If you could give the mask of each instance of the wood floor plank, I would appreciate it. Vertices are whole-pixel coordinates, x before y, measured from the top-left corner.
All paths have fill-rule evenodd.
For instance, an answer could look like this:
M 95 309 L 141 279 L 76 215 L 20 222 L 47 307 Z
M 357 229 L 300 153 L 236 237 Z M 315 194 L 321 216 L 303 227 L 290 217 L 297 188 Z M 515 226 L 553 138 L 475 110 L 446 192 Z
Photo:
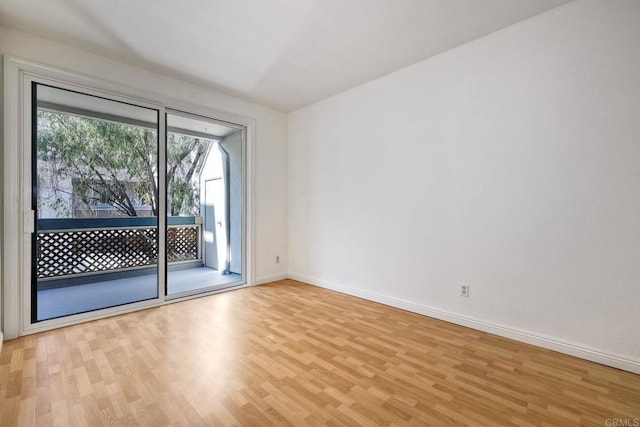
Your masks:
M 502 425 L 525 426 L 556 425 L 605 425 L 607 419 L 627 420 L 628 425 L 640 424 L 640 376 L 543 349 L 290 280 L 262 285 L 42 333 L 5 342 L 0 357 L 0 426 L 141 425 L 166 426 L 323 425 L 346 426 Z

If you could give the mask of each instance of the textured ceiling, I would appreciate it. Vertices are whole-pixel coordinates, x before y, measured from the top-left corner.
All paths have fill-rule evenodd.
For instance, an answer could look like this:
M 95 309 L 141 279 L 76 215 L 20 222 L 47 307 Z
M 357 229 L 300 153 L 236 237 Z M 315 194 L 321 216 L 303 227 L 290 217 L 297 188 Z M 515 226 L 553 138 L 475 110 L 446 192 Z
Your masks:
M 399 69 L 564 4 L 570 0 L 181 0 L 1 0 L 0 5 L 0 24 L 101 54 L 127 63 L 243 97 L 285 111 L 291 111 Z

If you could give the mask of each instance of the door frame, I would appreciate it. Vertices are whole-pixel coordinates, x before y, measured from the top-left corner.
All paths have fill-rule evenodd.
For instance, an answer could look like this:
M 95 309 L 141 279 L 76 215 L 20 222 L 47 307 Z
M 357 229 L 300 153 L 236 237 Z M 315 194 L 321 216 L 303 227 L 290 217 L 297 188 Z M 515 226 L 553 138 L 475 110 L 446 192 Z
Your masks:
M 236 129 L 241 132 L 242 156 L 242 168 L 241 172 L 242 184 L 241 188 L 242 196 L 241 224 L 242 240 L 241 256 L 242 260 L 241 280 L 226 284 L 209 286 L 199 289 L 172 294 L 168 294 L 168 269 L 165 273 L 165 301 L 169 302 L 219 292 L 244 286 L 247 284 L 249 271 L 253 271 L 247 255 L 253 253 L 247 249 L 249 239 L 248 232 L 251 223 L 247 205 L 249 201 L 248 196 L 250 171 L 248 166 L 249 162 L 248 126 L 241 124 L 166 107 L 164 113 L 206 122 Z M 229 212 L 230 206 L 230 187 L 228 153 L 225 153 L 227 163 L 223 168 L 221 179 L 225 184 L 226 213 L 225 224 L 227 228 L 227 250 L 230 250 Z M 226 256 L 229 260 L 229 252 Z M 252 285 L 255 280 L 251 280 Z
M 171 110 L 244 126 L 245 170 L 243 189 L 245 217 L 243 249 L 245 274 L 243 283 L 235 287 L 251 286 L 255 283 L 254 180 L 255 119 L 202 107 L 144 92 L 139 89 L 112 83 L 84 75 L 10 56 L 4 56 L 4 114 L 3 183 L 4 196 L 2 212 L 3 235 L 2 240 L 2 292 L 0 292 L 1 324 L 5 340 L 42 331 L 79 323 L 220 292 L 220 290 L 170 300 L 165 299 L 166 279 L 166 201 L 164 197 L 159 197 L 159 255 L 163 261 L 158 264 L 158 299 L 146 301 L 34 323 L 30 320 L 31 270 L 31 233 L 36 225 L 31 205 L 31 101 L 28 97 L 32 81 L 141 106 L 159 111 L 159 191 L 164 191 L 166 184 L 166 133 L 161 130 L 166 129 L 166 111 Z

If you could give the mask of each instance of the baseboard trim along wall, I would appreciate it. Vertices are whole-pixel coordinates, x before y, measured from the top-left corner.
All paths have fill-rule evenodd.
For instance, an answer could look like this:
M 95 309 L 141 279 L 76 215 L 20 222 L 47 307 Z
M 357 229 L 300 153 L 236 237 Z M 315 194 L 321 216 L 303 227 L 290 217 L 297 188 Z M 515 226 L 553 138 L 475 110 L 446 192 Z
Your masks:
M 255 285 L 261 285 L 280 280 L 288 279 L 290 277 L 289 274 L 284 273 L 286 274 L 281 274 L 265 276 L 258 278 L 255 279 Z
M 614 354 L 556 338 L 492 323 L 436 309 L 395 298 L 382 295 L 359 289 L 341 285 L 291 272 L 289 278 L 316 286 L 390 306 L 452 323 L 548 349 L 630 372 L 640 374 L 640 360 L 621 355 Z

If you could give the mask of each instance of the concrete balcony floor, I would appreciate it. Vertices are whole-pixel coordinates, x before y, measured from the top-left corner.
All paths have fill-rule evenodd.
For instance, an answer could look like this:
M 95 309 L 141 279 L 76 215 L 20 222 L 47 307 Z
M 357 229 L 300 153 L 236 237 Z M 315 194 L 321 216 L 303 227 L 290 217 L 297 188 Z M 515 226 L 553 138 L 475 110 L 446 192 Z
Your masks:
M 110 280 L 98 281 L 91 283 L 37 291 L 37 316 L 40 321 L 111 307 L 157 298 L 157 274 L 153 274 Z M 230 286 L 241 281 L 241 276 L 237 274 L 231 274 L 223 275 L 217 270 L 206 267 L 197 267 L 167 272 L 167 287 L 169 296 L 192 292 L 213 290 Z M 98 275 L 95 280 L 100 280 Z

